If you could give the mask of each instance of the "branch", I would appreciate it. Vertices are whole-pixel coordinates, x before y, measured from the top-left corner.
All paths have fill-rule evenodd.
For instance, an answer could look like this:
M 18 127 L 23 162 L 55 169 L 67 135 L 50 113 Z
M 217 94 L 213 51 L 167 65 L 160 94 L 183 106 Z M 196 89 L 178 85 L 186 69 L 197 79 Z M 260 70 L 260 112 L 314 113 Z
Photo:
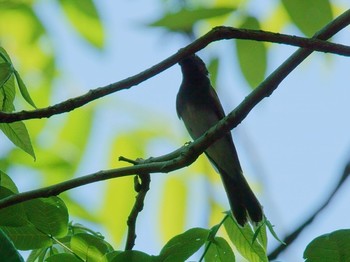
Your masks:
M 6 207 L 29 200 L 36 198 L 54 196 L 71 189 L 88 184 L 113 178 L 136 174 L 153 173 L 165 173 L 185 167 L 193 163 L 200 154 L 205 151 L 207 147 L 239 124 L 257 104 L 265 98 L 271 95 L 285 77 L 297 67 L 306 57 L 312 53 L 312 50 L 306 49 L 299 49 L 268 77 L 255 89 L 229 114 L 192 143 L 163 156 L 156 158 L 151 158 L 135 166 L 132 166 L 102 171 L 81 177 L 62 182 L 54 185 L 9 196 L 0 200 L 0 208 Z M 326 39 L 331 37 L 348 25 L 350 22 L 350 9 L 326 26 L 318 33 L 314 36 L 320 39 Z M 193 49 L 186 49 L 181 54 L 183 55 L 191 52 Z M 167 59 L 175 59 L 174 56 Z
M 138 214 L 143 210 L 144 202 L 144 200 L 148 191 L 150 187 L 150 175 L 148 174 L 143 174 L 139 176 L 135 176 L 134 185 L 135 183 L 135 191 L 138 192 L 133 208 L 128 218 L 127 223 L 128 227 L 128 231 L 126 243 L 125 250 L 132 250 L 135 244 L 136 237 L 136 222 Z M 141 183 L 140 184 L 139 177 L 141 181 Z
M 286 236 L 282 241 L 286 244 L 281 244 L 272 251 L 268 256 L 269 260 L 275 260 L 278 256 L 281 253 L 295 241 L 303 230 L 309 225 L 313 222 L 313 221 L 319 214 L 321 212 L 326 208 L 333 198 L 349 176 L 350 172 L 350 160 L 346 165 L 342 174 L 337 184 L 333 190 L 331 192 L 322 205 L 317 209 L 316 209 L 314 213 L 292 232 Z
M 311 51 L 327 52 L 345 56 L 350 56 L 350 47 L 343 45 L 322 41 L 328 37 L 316 39 L 317 38 L 306 38 L 258 30 L 238 29 L 236 28 L 220 26 L 214 28 L 206 34 L 168 58 L 153 66 L 135 75 L 115 83 L 102 87 L 90 90 L 86 94 L 73 98 L 67 100 L 52 106 L 35 110 L 10 113 L 0 112 L 0 123 L 9 123 L 22 120 L 46 118 L 59 114 L 71 111 L 95 100 L 121 90 L 130 88 L 141 83 L 146 80 L 162 72 L 175 64 L 187 55 L 194 53 L 204 48 L 211 43 L 217 41 L 226 39 L 241 39 L 271 42 L 307 48 Z

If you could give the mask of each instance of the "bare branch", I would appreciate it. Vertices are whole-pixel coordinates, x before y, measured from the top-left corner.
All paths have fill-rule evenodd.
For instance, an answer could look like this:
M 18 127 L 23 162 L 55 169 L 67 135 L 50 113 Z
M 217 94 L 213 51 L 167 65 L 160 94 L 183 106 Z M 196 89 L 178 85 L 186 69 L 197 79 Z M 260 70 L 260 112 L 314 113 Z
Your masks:
M 341 176 L 340 177 L 335 187 L 330 193 L 329 195 L 324 201 L 319 208 L 316 209 L 313 214 L 309 217 L 299 226 L 293 231 L 286 236 L 282 241 L 286 244 L 281 244 L 274 249 L 268 256 L 270 261 L 271 260 L 275 260 L 279 255 L 281 253 L 295 241 L 303 230 L 314 221 L 314 220 L 328 205 L 349 176 L 350 174 L 350 160 L 346 165 Z
M 121 168 L 102 171 L 81 177 L 73 179 L 47 187 L 13 195 L 0 200 L 0 208 L 6 207 L 29 200 L 36 198 L 54 196 L 71 189 L 94 182 L 101 181 L 113 178 L 136 174 L 153 173 L 159 172 L 166 173 L 189 165 L 194 162 L 199 155 L 206 150 L 208 146 L 238 125 L 259 102 L 266 97 L 270 96 L 287 75 L 295 69 L 306 57 L 312 53 L 312 50 L 303 48 L 298 50 L 278 68 L 244 99 L 237 108 L 211 128 L 202 136 L 194 141 L 194 142 L 166 155 L 155 158 L 151 158 L 135 166 Z M 323 28 L 315 37 L 322 39 L 330 38 L 349 24 L 350 24 L 350 9 Z M 184 56 L 194 51 L 198 51 L 197 47 L 189 45 L 188 49 L 182 51 L 181 56 Z M 168 63 L 172 63 L 175 55 L 167 59 Z
M 0 123 L 9 123 L 23 120 L 43 118 L 48 118 L 54 115 L 72 111 L 77 108 L 81 107 L 90 102 L 115 92 L 135 86 L 167 69 L 189 54 L 194 53 L 204 48 L 211 43 L 217 41 L 227 39 L 242 39 L 277 43 L 301 47 L 308 48 L 310 53 L 313 51 L 327 52 L 345 56 L 350 56 L 350 47 L 348 46 L 322 41 L 328 37 L 316 39 L 317 38 L 307 38 L 288 35 L 258 30 L 238 29 L 236 28 L 220 26 L 214 28 L 206 34 L 168 58 L 153 66 L 135 75 L 115 83 L 102 87 L 90 90 L 86 94 L 73 98 L 67 100 L 52 106 L 35 110 L 10 113 L 0 112 Z
M 150 188 L 150 175 L 148 174 L 141 174 L 143 175 L 136 176 L 134 181 L 135 185 L 135 189 L 138 193 L 136 197 L 135 203 L 129 216 L 127 222 L 128 227 L 128 231 L 126 243 L 125 250 L 130 250 L 134 247 L 136 238 L 136 221 L 139 213 L 143 210 L 144 202 L 146 195 Z M 139 180 L 140 178 L 141 182 Z

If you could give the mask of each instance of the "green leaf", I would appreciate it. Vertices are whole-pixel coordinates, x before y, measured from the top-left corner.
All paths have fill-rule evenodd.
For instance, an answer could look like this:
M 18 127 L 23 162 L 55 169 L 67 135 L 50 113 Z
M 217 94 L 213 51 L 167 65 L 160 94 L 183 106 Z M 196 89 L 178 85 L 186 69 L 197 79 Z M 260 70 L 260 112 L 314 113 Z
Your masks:
M 11 112 L 15 109 L 14 105 L 15 91 L 15 87 L 14 76 L 11 74 L 9 78 L 4 82 L 2 86 L 0 86 L 0 101 L 1 111 L 7 112 Z
M 29 222 L 22 204 L 19 204 L 0 209 L 0 227 L 9 226 L 23 226 L 28 224 Z M 9 196 L 14 194 L 10 189 L 1 186 L 0 189 L 0 199 L 2 199 Z
M 98 48 L 102 48 L 104 44 L 104 33 L 103 28 L 98 12 L 94 3 L 92 0 L 86 0 L 82 1 L 78 0 L 59 0 L 62 6 L 65 13 L 72 24 L 75 28 L 80 34 L 82 36 L 93 45 Z
M 281 0 L 284 6 L 291 19 L 295 24 L 306 36 L 311 37 L 325 25 L 333 19 L 332 9 L 329 0 L 306 0 L 308 1 L 300 0 Z
M 5 49 L 0 46 L 0 62 L 6 62 L 11 63 L 11 60 L 8 54 Z
M 110 245 L 102 239 L 93 235 L 88 234 L 84 233 L 79 233 L 72 236 L 70 243 L 71 248 L 75 254 L 76 254 L 80 257 L 85 261 L 103 261 L 106 259 L 104 255 L 112 251 Z
M 14 72 L 17 82 L 20 92 L 23 98 L 31 105 L 35 108 L 36 108 L 36 106 L 32 99 L 33 98 L 31 98 L 26 86 L 25 85 L 17 70 L 14 71 Z
M 233 220 L 231 216 L 229 218 L 225 220 L 224 225 L 226 231 L 231 241 L 235 246 L 241 255 L 249 261 L 254 262 L 268 261 L 266 251 L 263 246 L 259 241 L 257 237 L 253 243 L 254 233 L 252 229 L 248 223 L 243 227 L 239 226 L 236 221 Z
M 3 88 L 3 85 L 8 81 L 11 76 L 13 72 L 13 68 L 11 63 L 6 62 L 4 63 L 0 63 L 0 88 Z
M 313 240 L 306 248 L 303 256 L 306 260 L 304 261 L 311 262 L 317 262 L 321 261 L 334 262 L 350 262 L 350 229 L 343 229 L 345 230 L 340 230 L 327 234 L 318 237 Z
M 171 262 L 184 261 L 194 254 L 205 242 L 209 236 L 210 230 L 201 228 L 192 228 L 182 234 L 176 236 L 169 241 L 163 248 L 160 253 L 159 257 L 162 261 Z
M 80 262 L 83 261 L 77 258 L 77 257 L 72 254 L 66 253 L 59 253 L 61 254 L 56 254 L 49 257 L 45 259 L 45 262 Z
M 23 204 L 29 221 L 41 232 L 54 237 L 63 237 L 67 234 L 68 230 L 68 212 L 66 207 L 64 203 L 60 198 L 56 197 L 51 197 L 49 198 L 41 198 L 28 201 Z
M 42 248 L 44 249 L 39 248 L 41 249 L 36 249 L 32 250 L 28 257 L 27 258 L 26 262 L 33 262 L 40 261 L 39 257 L 44 256 L 45 256 L 46 252 L 47 252 L 47 248 Z
M 68 212 L 63 202 L 57 197 L 49 197 L 51 198 L 36 199 L 28 201 L 24 203 L 5 208 L 0 210 L 0 221 L 1 227 L 4 231 L 12 240 L 17 248 L 22 250 L 41 248 L 49 246 L 52 244 L 51 237 L 62 237 L 67 234 L 68 226 Z M 5 196 L 13 194 L 8 188 L 0 188 L 0 193 Z
M 28 224 L 24 226 L 8 227 L 1 227 L 2 229 L 9 237 L 13 242 L 16 247 L 17 248 L 21 250 L 28 250 L 41 248 L 51 246 L 52 244 L 52 239 L 50 238 L 46 235 L 36 229 L 34 225 Z
M 122 252 L 120 253 L 111 260 L 109 261 L 114 262 L 149 262 L 158 261 L 156 258 L 140 251 L 129 250 L 129 251 Z
M 11 142 L 17 146 L 30 155 L 34 158 L 34 161 L 36 159 L 34 151 L 31 142 L 28 132 L 23 122 L 19 121 L 20 122 L 6 123 L 0 123 L 0 128 L 3 132 L 10 140 Z
M 115 250 L 110 252 L 106 254 L 105 255 L 105 259 L 106 257 L 107 261 L 113 261 L 116 257 L 117 256 L 122 253 L 126 253 L 125 252 L 117 250 Z M 138 252 L 137 250 L 136 252 Z
M 274 227 L 269 220 L 265 220 L 265 224 L 266 224 L 270 232 L 275 239 L 280 242 L 280 243 L 285 245 L 286 243 L 281 240 L 276 233 L 273 228 Z M 266 232 L 265 233 L 266 235 Z
M 6 261 L 9 262 L 20 262 L 24 261 L 23 257 L 20 255 L 14 245 L 5 233 L 0 229 L 0 256 L 2 259 L 6 258 Z
M 267 240 L 266 227 L 265 223 L 261 223 L 255 230 L 253 237 L 253 244 L 255 241 L 259 241 L 259 242 L 264 249 L 265 250 L 267 250 Z
M 0 172 L 0 186 L 8 189 L 13 193 L 18 193 L 18 189 L 17 187 L 10 177 L 5 173 L 1 171 Z
M 225 15 L 229 14 L 235 10 L 235 8 L 229 7 L 219 7 L 217 8 L 200 8 L 192 10 L 184 9 L 177 12 L 172 13 L 168 13 L 158 20 L 149 24 L 149 26 L 156 27 L 163 27 L 171 31 L 190 32 L 192 31 L 192 28 L 196 22 L 206 19 Z
M 232 262 L 230 261 L 234 262 L 235 260 L 235 256 L 230 246 L 224 238 L 220 237 L 215 237 L 211 243 L 211 244 L 205 256 L 205 260 L 209 262 L 213 261 L 220 262 Z
M 29 154 L 35 159 L 35 155 L 30 139 L 28 132 L 23 122 L 19 122 L 9 123 L 0 123 L 0 128 L 3 132 L 10 140 L 14 144 Z M 5 112 L 12 112 L 15 108 L 13 103 L 15 96 L 15 88 L 14 77 L 12 74 L 7 81 L 0 87 L 0 102 L 1 110 Z
M 245 40 L 236 40 L 236 50 L 238 59 L 242 73 L 251 88 L 254 88 L 260 84 L 264 79 L 266 71 L 267 65 L 267 50 L 265 44 L 262 42 L 253 41 Z M 260 25 L 258 20 L 253 17 L 247 17 L 240 27 L 246 29 L 260 29 Z

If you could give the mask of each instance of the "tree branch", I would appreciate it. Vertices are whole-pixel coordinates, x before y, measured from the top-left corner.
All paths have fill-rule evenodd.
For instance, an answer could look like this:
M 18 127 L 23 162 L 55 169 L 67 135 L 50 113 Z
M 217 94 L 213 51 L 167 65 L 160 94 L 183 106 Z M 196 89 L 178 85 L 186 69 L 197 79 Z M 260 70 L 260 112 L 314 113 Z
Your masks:
M 148 191 L 150 188 L 150 175 L 148 174 L 141 174 L 143 175 L 136 176 L 134 181 L 135 185 L 135 191 L 139 193 L 137 194 L 136 198 L 135 203 L 129 216 L 127 222 L 128 227 L 128 231 L 126 243 L 125 250 L 132 250 L 135 244 L 136 237 L 136 222 L 138 215 L 143 209 L 144 204 L 144 200 Z M 139 180 L 140 177 L 141 183 Z
M 349 176 L 350 172 L 350 160 L 346 165 L 340 178 L 334 189 L 330 192 L 329 196 L 325 199 L 324 203 L 317 209 L 316 209 L 314 213 L 292 232 L 286 236 L 282 241 L 286 244 L 281 244 L 274 249 L 268 256 L 269 260 L 273 260 L 277 258 L 280 253 L 281 253 L 293 243 L 304 229 L 313 222 L 313 221 L 318 215 L 320 213 L 326 208 L 333 198 Z
M 90 90 L 85 94 L 62 102 L 55 105 L 44 108 L 28 111 L 23 111 L 11 113 L 0 112 L 0 123 L 9 123 L 22 120 L 46 118 L 59 114 L 71 111 L 97 99 L 121 90 L 130 88 L 141 83 L 146 80 L 158 74 L 172 66 L 187 55 L 194 53 L 204 48 L 211 43 L 217 41 L 226 39 L 241 39 L 270 42 L 308 48 L 310 52 L 315 51 L 326 52 L 346 56 L 350 56 L 350 47 L 344 45 L 327 42 L 322 40 L 329 38 L 306 38 L 258 30 L 238 29 L 236 28 L 220 26 L 214 28 L 206 34 L 168 58 L 157 64 L 135 75 L 115 83 L 102 87 Z
M 66 181 L 50 186 L 9 196 L 0 200 L 0 208 L 6 207 L 29 200 L 36 198 L 54 196 L 71 189 L 94 182 L 125 176 L 136 174 L 153 173 L 159 172 L 166 173 L 189 165 L 194 162 L 199 155 L 206 150 L 207 147 L 239 124 L 257 104 L 266 97 L 270 96 L 287 75 L 295 69 L 306 57 L 312 53 L 312 50 L 302 48 L 297 51 L 280 66 L 255 89 L 230 113 L 211 128 L 203 135 L 192 143 L 166 155 L 156 158 L 151 158 L 135 166 L 113 169 L 99 172 Z M 350 9 L 323 28 L 315 37 L 323 40 L 331 37 L 348 25 L 350 24 Z M 199 47 L 190 46 L 182 51 L 181 55 L 184 56 Z M 175 55 L 164 61 L 172 62 Z

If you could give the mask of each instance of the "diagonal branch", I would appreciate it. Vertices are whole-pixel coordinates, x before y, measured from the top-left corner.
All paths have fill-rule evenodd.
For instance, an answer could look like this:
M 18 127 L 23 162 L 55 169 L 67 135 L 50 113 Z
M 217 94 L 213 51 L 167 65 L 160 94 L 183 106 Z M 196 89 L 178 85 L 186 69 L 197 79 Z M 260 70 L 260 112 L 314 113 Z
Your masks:
M 88 184 L 113 178 L 136 174 L 153 173 L 159 172 L 165 173 L 179 169 L 189 165 L 194 162 L 199 155 L 206 150 L 207 147 L 239 124 L 257 104 L 266 97 L 270 96 L 287 75 L 293 71 L 304 59 L 312 53 L 312 50 L 302 48 L 297 51 L 280 66 L 253 91 L 230 113 L 211 128 L 203 135 L 192 143 L 166 155 L 155 158 L 151 158 L 134 166 L 108 170 L 95 173 L 66 181 L 50 186 L 9 196 L 0 200 L 0 208 L 6 207 L 29 200 L 36 198 L 54 196 L 71 189 Z M 323 28 L 315 37 L 322 39 L 330 38 L 345 27 L 350 24 L 350 9 Z M 185 50 L 182 55 L 190 53 L 191 49 Z
M 86 94 L 73 98 L 67 100 L 52 106 L 35 110 L 10 113 L 0 112 L 0 123 L 9 123 L 23 120 L 43 118 L 48 118 L 55 115 L 71 111 L 95 100 L 121 90 L 130 88 L 141 83 L 146 80 L 162 72 L 175 64 L 180 60 L 189 54 L 194 53 L 204 48 L 211 43 L 217 41 L 227 39 L 240 39 L 271 42 L 307 48 L 310 53 L 313 51 L 327 52 L 345 56 L 350 56 L 350 47 L 348 46 L 322 41 L 330 37 L 310 38 L 312 39 L 258 30 L 238 29 L 236 28 L 220 26 L 214 28 L 206 34 L 168 58 L 153 66 L 135 75 L 115 83 L 110 84 L 106 86 L 90 90 Z
M 346 165 L 341 176 L 338 181 L 338 182 L 334 188 L 330 193 L 329 195 L 320 206 L 320 207 L 315 210 L 313 214 L 309 217 L 299 226 L 293 231 L 286 236 L 283 240 L 284 243 L 277 246 L 268 256 L 270 261 L 271 260 L 275 260 L 279 255 L 281 253 L 295 241 L 303 230 L 314 221 L 315 218 L 326 208 L 333 198 L 338 191 L 350 175 L 350 160 Z

